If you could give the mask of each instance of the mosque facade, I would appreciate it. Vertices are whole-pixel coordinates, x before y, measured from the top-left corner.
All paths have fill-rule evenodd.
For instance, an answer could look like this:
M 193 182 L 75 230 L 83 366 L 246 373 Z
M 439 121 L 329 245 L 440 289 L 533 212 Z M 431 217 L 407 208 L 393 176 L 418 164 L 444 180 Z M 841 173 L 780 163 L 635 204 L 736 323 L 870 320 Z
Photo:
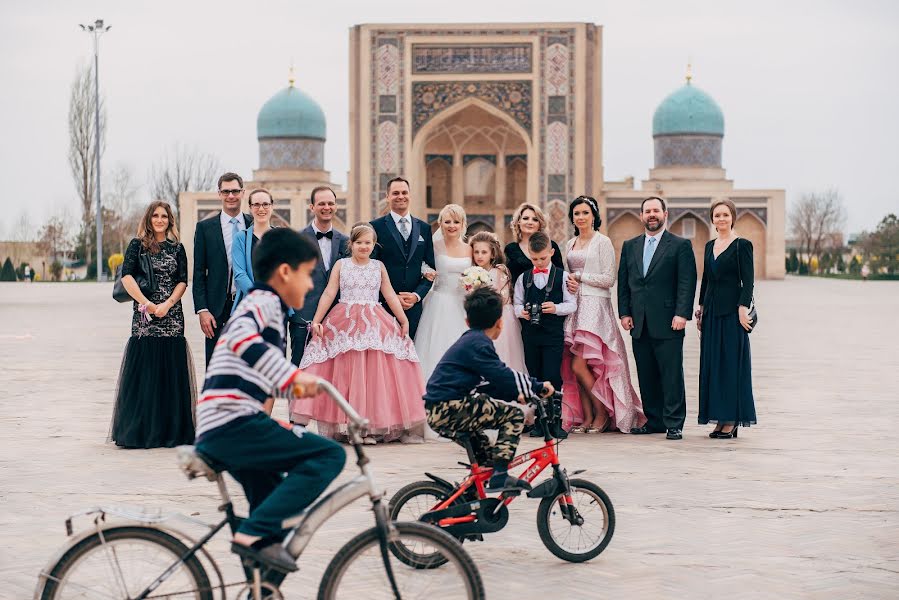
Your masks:
M 265 187 L 274 193 L 277 220 L 296 229 L 307 224 L 309 194 L 316 185 L 330 185 L 338 196 L 337 228 L 384 214 L 385 184 L 398 175 L 412 182 L 412 213 L 436 226 L 437 213 L 448 203 L 462 204 L 468 216 L 469 233 L 488 229 L 509 242 L 511 214 L 522 201 L 540 205 L 547 215 L 549 234 L 560 243 L 572 235 L 566 203 L 582 193 L 599 199 L 604 227 L 619 253 L 623 241 L 642 232 L 639 214 L 641 199 L 654 194 L 668 200 L 670 231 L 690 239 L 701 271 L 703 245 L 715 235 L 707 216 L 711 203 L 723 197 L 734 201 L 739 210 L 737 232 L 754 243 L 758 278 L 784 277 L 784 189 L 737 190 L 721 165 L 725 118 L 715 100 L 688 80 L 663 100 L 653 116 L 654 165 L 644 181 L 604 181 L 602 153 L 602 27 L 588 23 L 538 23 L 534 24 L 364 24 L 350 29 L 350 165 L 346 188 L 333 183 L 323 164 L 327 126 L 322 108 L 292 81 L 263 105 L 257 117 L 259 164 L 245 188 Z M 221 203 L 215 192 L 181 194 L 181 231 L 192 232 L 197 220 L 215 214 Z

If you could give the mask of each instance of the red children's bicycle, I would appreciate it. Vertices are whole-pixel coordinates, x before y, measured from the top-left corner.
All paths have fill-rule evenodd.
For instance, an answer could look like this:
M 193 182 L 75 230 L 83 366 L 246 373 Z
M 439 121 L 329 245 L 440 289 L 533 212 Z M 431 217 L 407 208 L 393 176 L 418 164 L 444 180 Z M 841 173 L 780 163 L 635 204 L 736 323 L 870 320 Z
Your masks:
M 543 446 L 515 457 L 509 464 L 510 470 L 530 462 L 520 478 L 530 483 L 548 467 L 552 466 L 552 476 L 526 493 L 528 497 L 541 499 L 537 514 L 537 526 L 542 543 L 556 556 L 569 562 L 583 562 L 598 556 L 609 543 L 614 532 L 615 516 L 612 504 L 606 493 L 594 483 L 581 479 L 570 479 L 559 461 L 558 446 L 567 435 L 561 427 L 561 395 L 557 393 L 548 399 L 533 397 L 528 400 L 534 406 L 537 420 L 542 426 L 545 442 Z M 461 484 L 453 483 L 429 473 L 424 473 L 429 479 L 412 483 L 399 490 L 389 501 L 390 519 L 417 520 L 435 525 L 462 541 L 468 540 L 483 541 L 483 534 L 499 531 L 507 524 L 509 516 L 508 506 L 521 492 L 504 492 L 488 498 L 485 487 L 493 472 L 483 434 L 464 434 L 456 437 L 455 441 L 467 450 L 470 463 L 459 463 L 471 471 Z M 440 566 L 440 560 L 426 549 L 398 544 L 390 548 L 396 557 L 407 565 L 429 568 Z

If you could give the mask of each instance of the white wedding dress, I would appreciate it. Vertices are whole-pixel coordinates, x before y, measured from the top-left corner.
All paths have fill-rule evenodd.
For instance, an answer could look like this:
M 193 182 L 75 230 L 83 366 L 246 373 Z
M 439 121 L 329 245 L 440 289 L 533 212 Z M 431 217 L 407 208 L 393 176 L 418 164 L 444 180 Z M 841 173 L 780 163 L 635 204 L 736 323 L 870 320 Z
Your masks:
M 426 382 L 446 351 L 468 328 L 465 321 L 464 302 L 465 293 L 460 278 L 463 271 L 472 265 L 470 257 L 453 258 L 445 254 L 437 254 L 435 258 L 437 277 L 431 289 L 423 301 L 423 310 L 414 341 Z

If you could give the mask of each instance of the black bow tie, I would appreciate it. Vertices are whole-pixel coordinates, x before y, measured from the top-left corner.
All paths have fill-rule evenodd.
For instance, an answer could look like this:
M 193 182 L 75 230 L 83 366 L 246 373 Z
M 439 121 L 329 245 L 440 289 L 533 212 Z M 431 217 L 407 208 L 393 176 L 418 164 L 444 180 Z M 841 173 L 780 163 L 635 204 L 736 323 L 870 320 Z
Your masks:
M 333 237 L 333 230 L 331 230 L 327 232 L 323 232 L 317 231 L 316 233 L 316 237 L 318 241 L 324 237 L 330 239 L 334 238 Z

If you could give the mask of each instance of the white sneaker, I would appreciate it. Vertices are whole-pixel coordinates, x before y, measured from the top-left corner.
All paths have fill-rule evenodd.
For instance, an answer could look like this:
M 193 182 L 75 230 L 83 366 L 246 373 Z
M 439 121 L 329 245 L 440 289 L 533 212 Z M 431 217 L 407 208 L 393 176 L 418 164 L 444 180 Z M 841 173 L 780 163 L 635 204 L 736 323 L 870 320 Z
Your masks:
M 426 424 L 424 434 L 424 440 L 428 442 L 437 442 L 442 443 L 451 442 L 452 440 L 441 436 L 433 430 L 430 426 Z
M 402 435 L 399 439 L 400 443 L 407 444 L 421 444 L 425 441 L 423 437 L 419 435 L 408 433 Z
M 362 443 L 365 445 L 375 445 L 377 444 L 377 440 L 373 437 L 369 436 L 367 436 L 362 439 Z

